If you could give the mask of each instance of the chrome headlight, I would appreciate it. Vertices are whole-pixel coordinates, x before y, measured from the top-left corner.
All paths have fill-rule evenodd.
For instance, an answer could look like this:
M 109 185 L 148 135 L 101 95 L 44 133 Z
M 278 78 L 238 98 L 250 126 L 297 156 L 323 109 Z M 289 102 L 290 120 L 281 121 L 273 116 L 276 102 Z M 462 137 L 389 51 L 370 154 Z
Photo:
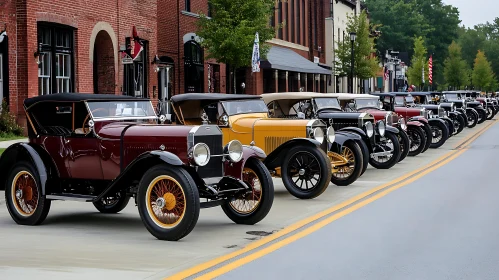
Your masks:
M 321 143 L 323 143 L 324 139 L 324 133 L 322 129 L 323 128 L 317 127 L 314 129 L 313 130 L 312 135 L 313 139 L 314 139 L 320 142 Z
M 427 113 L 427 119 L 430 119 L 433 115 L 433 111 L 432 110 L 428 110 Z
M 420 116 L 421 116 L 425 117 L 426 111 L 425 107 L 424 109 L 423 107 L 420 111 Z
M 326 135 L 327 133 L 327 141 L 330 143 L 334 143 L 335 139 L 335 131 L 333 127 L 329 127 L 327 130 Z
M 208 146 L 204 143 L 198 143 L 193 147 L 192 152 L 192 157 L 197 166 L 204 166 L 209 162 L 210 158 L 210 151 Z
M 384 122 L 380 120 L 380 121 L 377 122 L 376 127 L 377 130 L 380 135 L 380 136 L 384 137 L 386 130 L 386 126 Z
M 241 142 L 237 140 L 233 140 L 228 143 L 224 149 L 224 154 L 228 155 L 229 160 L 236 163 L 240 161 L 243 157 L 243 146 Z
M 406 122 L 404 118 L 400 118 L 399 121 L 400 126 L 404 131 L 407 130 L 407 126 Z
M 451 105 L 451 110 L 452 112 L 456 111 L 456 107 L 455 103 L 452 102 Z
M 370 122 L 366 122 L 364 125 L 367 136 L 370 138 L 374 135 L 374 127 L 372 123 Z

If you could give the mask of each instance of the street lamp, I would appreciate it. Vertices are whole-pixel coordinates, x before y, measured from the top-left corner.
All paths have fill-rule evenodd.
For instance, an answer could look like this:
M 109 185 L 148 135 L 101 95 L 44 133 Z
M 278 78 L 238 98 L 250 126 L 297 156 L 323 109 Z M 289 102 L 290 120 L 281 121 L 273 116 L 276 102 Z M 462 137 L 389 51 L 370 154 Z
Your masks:
M 354 32 L 350 32 L 351 48 L 351 65 L 350 82 L 350 86 L 349 93 L 353 93 L 353 86 L 354 60 L 354 43 L 356 39 L 356 33 Z

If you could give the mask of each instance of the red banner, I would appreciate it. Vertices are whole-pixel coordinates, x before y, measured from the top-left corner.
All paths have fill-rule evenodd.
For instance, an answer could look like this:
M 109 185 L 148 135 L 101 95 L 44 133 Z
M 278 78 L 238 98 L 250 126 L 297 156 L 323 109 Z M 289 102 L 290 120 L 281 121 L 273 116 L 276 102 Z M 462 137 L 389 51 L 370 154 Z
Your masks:
M 428 72 L 429 78 L 429 84 L 432 84 L 432 56 L 430 56 L 429 60 L 428 64 L 429 62 L 429 74 Z

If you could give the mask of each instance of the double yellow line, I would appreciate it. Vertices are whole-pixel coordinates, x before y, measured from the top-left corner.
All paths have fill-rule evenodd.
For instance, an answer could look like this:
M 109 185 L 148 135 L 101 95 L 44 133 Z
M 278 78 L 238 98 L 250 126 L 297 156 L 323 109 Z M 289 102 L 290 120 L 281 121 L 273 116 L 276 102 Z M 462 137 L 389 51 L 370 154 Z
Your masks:
M 469 144 L 475 140 L 494 124 L 499 120 L 495 120 L 470 137 L 466 138 L 453 148 L 459 148 L 460 149 L 450 151 L 427 165 L 385 184 L 372 189 L 314 215 L 289 226 L 278 232 L 252 243 L 241 249 L 176 274 L 164 280 L 184 279 L 213 268 L 216 266 L 247 253 L 249 254 L 234 261 L 220 267 L 212 270 L 194 279 L 197 280 L 212 279 L 228 272 L 274 251 L 314 232 L 336 220 L 400 188 L 411 183 L 446 164 L 465 152 Z M 324 219 L 306 228 L 306 226 L 321 219 Z M 275 241 L 289 234 L 289 236 L 277 241 Z M 304 227 L 305 229 L 297 231 Z

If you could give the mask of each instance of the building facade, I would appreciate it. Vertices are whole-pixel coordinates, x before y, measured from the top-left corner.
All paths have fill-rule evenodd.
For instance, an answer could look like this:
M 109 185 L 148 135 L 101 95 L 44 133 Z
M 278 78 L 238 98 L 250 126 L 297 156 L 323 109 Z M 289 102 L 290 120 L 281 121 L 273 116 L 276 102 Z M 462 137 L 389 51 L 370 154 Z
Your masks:
M 2 96 L 9 105 L 10 111 L 17 117 L 20 124 L 25 126 L 26 122 L 24 114 L 23 103 L 24 99 L 31 97 L 62 92 L 73 92 L 119 94 L 148 97 L 154 95 L 157 87 L 156 73 L 150 65 L 155 56 L 157 47 L 157 9 L 156 0 L 130 1 L 119 0 L 111 1 L 99 1 L 93 0 L 72 2 L 53 0 L 7 0 L 0 4 L 0 24 L 5 30 L 6 35 L 0 46 L 0 67 L 2 71 Z M 135 42 L 140 42 L 141 48 L 133 55 L 133 60 L 122 61 L 122 55 L 128 48 L 128 54 Z

